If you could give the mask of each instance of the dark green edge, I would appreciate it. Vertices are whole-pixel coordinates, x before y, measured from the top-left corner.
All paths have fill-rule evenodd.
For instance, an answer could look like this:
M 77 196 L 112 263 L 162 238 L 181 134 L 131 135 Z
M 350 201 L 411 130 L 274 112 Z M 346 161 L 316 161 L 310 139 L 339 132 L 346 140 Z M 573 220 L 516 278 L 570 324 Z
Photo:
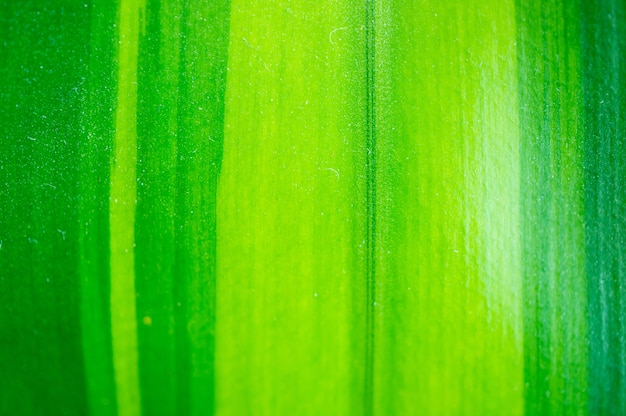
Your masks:
M 112 343 L 110 302 L 109 213 L 110 159 L 113 149 L 117 95 L 117 34 L 116 26 L 118 11 L 118 2 L 94 0 L 88 7 L 90 27 L 88 42 L 89 51 L 87 80 L 84 96 L 81 125 L 83 132 L 80 142 L 80 157 L 78 162 L 80 166 L 80 243 L 81 307 L 83 350 L 86 371 L 85 376 L 91 415 L 117 415 L 116 390 L 112 356 Z
M 87 13 L 82 4 L 58 9 L 53 2 L 4 2 L 2 6 L 0 44 L 3 63 L 0 70 L 4 85 L 0 94 L 3 111 L 1 118 L 2 148 L 0 155 L 0 199 L 2 203 L 0 210 L 0 344 L 0 414 L 26 414 L 50 411 L 59 414 L 85 414 L 87 405 L 81 343 L 79 297 L 78 193 L 81 98 L 84 88 L 87 52 L 84 43 L 76 40 L 88 37 Z
M 137 309 L 142 407 L 145 414 L 169 413 L 174 414 L 212 414 L 214 410 L 214 376 L 216 200 L 216 191 L 222 157 L 224 105 L 230 2 L 224 1 L 214 2 L 209 6 L 191 1 L 168 3 L 155 0 L 147 2 L 145 21 L 146 29 L 140 40 L 138 86 L 138 202 L 136 227 L 137 243 L 136 281 L 138 298 Z M 166 8 L 175 9 L 175 16 L 167 15 Z M 143 323 L 150 316 L 151 325 Z
M 587 261 L 590 336 L 589 341 L 590 356 L 589 373 L 590 381 L 588 414 L 599 415 L 626 415 L 626 202 L 626 3 L 621 0 L 601 0 L 594 2 L 582 2 L 581 18 L 583 23 L 582 38 L 584 67 L 583 78 L 584 100 L 585 208 L 585 225 Z

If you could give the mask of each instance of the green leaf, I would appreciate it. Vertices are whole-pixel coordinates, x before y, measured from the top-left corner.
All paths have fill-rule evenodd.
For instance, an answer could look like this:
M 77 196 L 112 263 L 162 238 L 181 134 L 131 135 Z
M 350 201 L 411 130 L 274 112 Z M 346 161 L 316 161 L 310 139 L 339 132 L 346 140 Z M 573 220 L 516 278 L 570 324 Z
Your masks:
M 97 0 L 73 4 L 50 1 L 2 2 L 0 9 L 1 103 L 0 204 L 0 414 L 137 415 L 286 415 L 527 414 L 623 415 L 626 411 L 625 263 L 626 195 L 625 105 L 626 7 L 624 0 L 562 1 L 477 1 L 263 1 Z

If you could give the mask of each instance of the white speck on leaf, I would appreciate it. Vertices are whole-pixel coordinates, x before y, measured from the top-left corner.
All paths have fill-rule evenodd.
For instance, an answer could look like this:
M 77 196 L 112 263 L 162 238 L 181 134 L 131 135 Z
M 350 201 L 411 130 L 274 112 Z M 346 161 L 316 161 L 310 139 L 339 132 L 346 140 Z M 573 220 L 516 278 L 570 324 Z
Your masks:
M 338 180 L 340 179 L 340 172 L 336 169 L 332 168 L 328 167 L 330 168 L 322 168 L 320 169 L 329 171 L 333 172 L 336 175 Z
M 335 42 L 333 40 L 333 36 L 337 31 L 346 30 L 349 28 L 347 27 L 340 27 L 331 31 L 329 35 L 329 40 L 331 44 L 335 44 Z

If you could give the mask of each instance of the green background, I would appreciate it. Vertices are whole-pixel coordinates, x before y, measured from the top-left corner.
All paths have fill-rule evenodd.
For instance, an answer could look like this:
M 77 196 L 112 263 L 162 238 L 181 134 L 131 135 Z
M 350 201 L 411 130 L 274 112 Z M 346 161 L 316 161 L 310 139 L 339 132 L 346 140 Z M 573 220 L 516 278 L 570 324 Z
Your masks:
M 273 0 L 88 0 L 2 0 L 0 10 L 0 415 L 626 415 L 626 5 L 623 0 L 479 0 L 449 1 L 419 0 Z

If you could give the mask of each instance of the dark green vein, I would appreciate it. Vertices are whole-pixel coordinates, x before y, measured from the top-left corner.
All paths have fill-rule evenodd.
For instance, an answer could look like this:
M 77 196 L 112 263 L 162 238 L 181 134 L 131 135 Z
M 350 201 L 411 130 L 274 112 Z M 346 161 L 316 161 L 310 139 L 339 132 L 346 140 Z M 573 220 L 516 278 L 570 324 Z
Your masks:
M 367 125 L 366 151 L 367 199 L 366 205 L 367 213 L 367 230 L 366 295 L 366 350 L 365 387 L 364 391 L 365 395 L 364 411 L 367 416 L 373 414 L 374 380 L 375 321 L 376 249 L 376 107 L 376 91 L 375 76 L 376 54 L 375 44 L 376 40 L 375 26 L 376 22 L 376 2 L 372 0 L 366 0 L 366 63 Z

